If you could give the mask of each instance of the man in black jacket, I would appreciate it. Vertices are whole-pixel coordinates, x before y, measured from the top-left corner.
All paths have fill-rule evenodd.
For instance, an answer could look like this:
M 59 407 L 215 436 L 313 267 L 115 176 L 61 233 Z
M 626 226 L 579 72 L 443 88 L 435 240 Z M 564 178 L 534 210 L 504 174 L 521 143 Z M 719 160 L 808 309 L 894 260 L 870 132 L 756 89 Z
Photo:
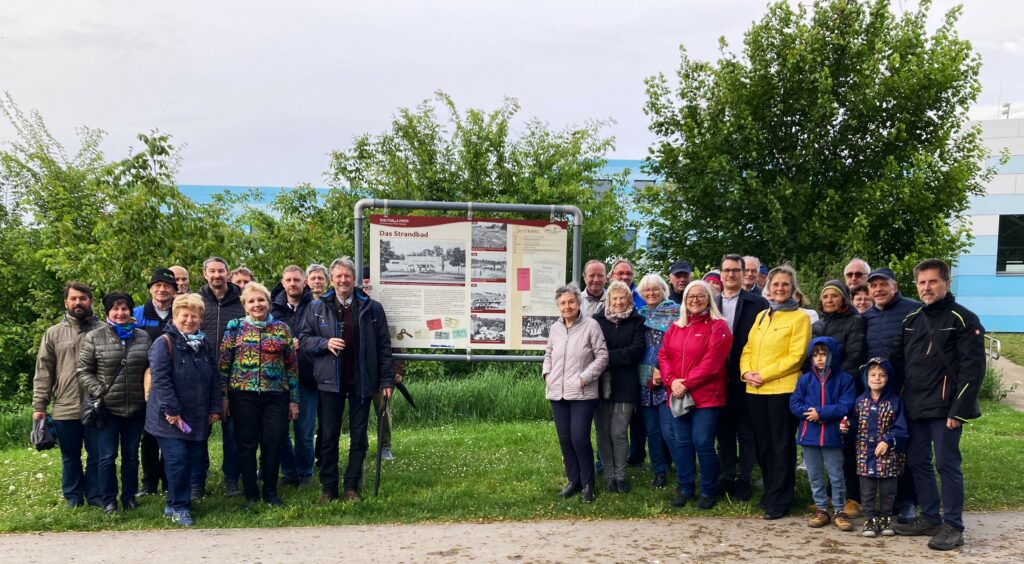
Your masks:
M 240 289 L 228 281 L 228 265 L 224 259 L 217 257 L 210 257 L 204 262 L 203 273 L 207 283 L 198 292 L 202 298 L 205 306 L 205 312 L 201 330 L 206 336 L 205 340 L 212 358 L 217 359 L 228 321 L 246 316 L 241 300 Z M 241 495 L 238 485 L 240 474 L 240 464 L 234 439 L 233 419 L 225 416 L 222 420 L 222 441 L 223 458 L 222 469 L 224 476 L 224 495 L 231 497 Z M 201 467 L 205 469 L 201 480 L 204 484 L 209 465 L 208 454 Z
M 295 439 L 294 446 L 288 432 L 283 435 L 284 442 L 282 446 L 281 469 L 284 484 L 300 486 L 312 485 L 314 453 L 314 437 L 316 429 L 316 415 L 318 407 L 318 393 L 312 363 L 308 357 L 300 351 L 298 356 L 299 370 L 299 417 L 293 423 Z M 305 272 L 297 265 L 289 265 L 284 269 L 280 283 L 274 288 L 271 294 L 272 315 L 275 319 L 285 322 L 297 339 L 299 326 L 307 307 L 313 301 L 312 292 L 307 288 Z
M 924 306 L 905 318 L 893 349 L 892 364 L 904 373 L 902 399 L 910 433 L 907 449 L 908 468 L 912 472 L 921 509 L 921 518 L 912 523 L 895 527 L 897 533 L 908 536 L 931 535 L 928 547 L 938 550 L 949 550 L 962 545 L 964 488 L 959 445 L 964 421 L 981 416 L 977 404 L 979 389 L 985 374 L 984 328 L 974 313 L 957 303 L 950 292 L 950 268 L 943 260 L 927 259 L 915 267 L 915 282 Z M 941 495 L 935 479 L 935 466 L 941 478 Z
M 719 309 L 725 317 L 733 336 L 732 344 L 727 361 L 727 393 L 726 404 L 719 417 L 717 432 L 721 478 L 718 489 L 720 493 L 729 493 L 738 500 L 745 501 L 751 498 L 751 476 L 755 463 L 754 433 L 747 406 L 745 383 L 740 380 L 740 357 L 758 313 L 768 308 L 768 303 L 763 297 L 743 289 L 744 258 L 737 254 L 727 254 L 722 258 L 721 269 L 723 292 L 717 299 Z M 737 445 L 739 452 L 739 468 L 737 473 Z
M 370 408 L 374 394 L 379 390 L 389 399 L 393 382 L 393 369 L 389 331 L 383 307 L 355 286 L 355 266 L 347 256 L 334 260 L 330 268 L 332 289 L 308 306 L 299 329 L 300 348 L 313 361 L 313 372 L 319 391 L 319 412 L 322 434 L 320 442 L 320 479 L 322 487 L 321 504 L 339 498 L 339 444 L 343 413 L 347 402 L 350 438 L 349 457 L 343 481 L 345 501 L 358 501 L 365 457 L 368 448 L 367 427 Z

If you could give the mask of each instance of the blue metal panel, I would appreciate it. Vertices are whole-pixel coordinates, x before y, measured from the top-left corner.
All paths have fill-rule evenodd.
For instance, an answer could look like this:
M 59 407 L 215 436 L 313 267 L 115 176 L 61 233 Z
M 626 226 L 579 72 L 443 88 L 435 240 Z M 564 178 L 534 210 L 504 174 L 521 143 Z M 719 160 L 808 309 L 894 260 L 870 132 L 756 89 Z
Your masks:
M 1024 299 L 1020 296 L 957 296 L 957 301 L 978 315 L 1001 316 L 1020 316 L 1024 317 Z
M 986 236 L 975 236 L 972 246 L 966 253 L 967 256 L 997 255 L 998 240 L 998 236 L 994 235 L 988 235 Z
M 970 198 L 970 207 L 967 215 L 1009 215 L 1024 214 L 1024 194 L 997 194 Z
M 991 157 L 986 160 L 986 166 L 996 167 L 998 174 L 1019 174 L 1024 173 L 1024 156 L 1018 155 L 1010 155 L 1008 162 L 1004 165 L 999 166 L 1000 157 Z
M 980 276 L 961 276 L 956 277 L 957 288 L 955 292 L 958 298 L 962 297 L 1017 296 L 1024 302 L 1024 275 Z
M 996 256 L 994 255 L 970 256 L 962 256 L 958 259 L 957 268 L 957 274 L 961 276 L 994 275 L 996 266 Z
M 1024 333 L 1024 316 L 979 316 L 983 327 L 988 332 Z

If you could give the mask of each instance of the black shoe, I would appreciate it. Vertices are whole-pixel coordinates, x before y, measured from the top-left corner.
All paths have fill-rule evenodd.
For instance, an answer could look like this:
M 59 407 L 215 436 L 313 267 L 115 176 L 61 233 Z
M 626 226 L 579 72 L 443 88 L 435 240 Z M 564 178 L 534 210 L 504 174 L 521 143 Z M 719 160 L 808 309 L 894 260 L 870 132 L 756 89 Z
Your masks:
M 570 497 L 574 495 L 582 490 L 581 484 L 573 483 L 569 483 L 561 490 L 560 495 L 561 497 L 566 498 Z
M 134 499 L 130 499 L 122 502 L 122 506 L 124 510 L 133 510 L 138 508 L 139 506 L 138 502 Z
M 256 509 L 259 503 L 259 498 L 246 498 L 246 501 L 240 506 L 240 510 L 247 511 Z
M 617 480 L 617 489 L 619 493 L 628 493 L 631 491 L 631 487 L 627 479 Z
M 670 502 L 673 507 L 679 508 L 683 507 L 687 504 L 691 497 L 691 495 L 683 492 L 678 492 L 672 501 Z
M 732 495 L 733 498 L 739 501 L 747 501 L 751 499 L 752 495 L 752 488 L 749 480 L 736 480 Z
M 663 474 L 656 474 L 653 479 L 651 483 L 651 487 L 655 489 L 663 489 L 666 485 L 666 476 Z
M 776 520 L 782 518 L 787 514 L 785 512 L 771 511 L 767 511 L 762 515 L 762 519 L 767 520 Z
M 608 479 L 606 482 L 606 490 L 610 493 L 618 493 L 618 484 L 616 480 L 612 479 Z
M 736 480 L 732 479 L 725 478 L 721 478 L 718 483 L 716 487 L 716 495 L 721 496 L 728 494 L 731 495 L 735 492 Z
M 893 528 L 898 535 L 905 536 L 936 536 L 942 527 L 938 524 L 933 523 L 922 517 L 920 517 L 913 522 L 908 524 L 897 523 Z
M 206 493 L 205 485 L 201 484 L 196 484 L 191 486 L 190 492 L 190 496 L 192 501 L 196 501 L 201 499 L 205 497 Z
M 596 495 L 595 489 L 592 484 L 588 484 L 583 487 L 581 501 L 583 503 L 590 503 L 595 501 Z
M 237 480 L 225 480 L 224 485 L 224 497 L 236 497 L 242 495 L 242 493 L 239 487 Z
M 108 515 L 114 514 L 117 510 L 117 504 L 113 502 L 103 506 L 103 512 Z
M 300 480 L 298 477 L 284 477 L 279 481 L 284 485 L 289 486 L 298 487 Z
M 283 506 L 283 501 L 276 495 L 269 495 L 264 497 L 264 502 L 272 506 Z
M 79 499 L 66 499 L 66 504 L 69 509 L 73 509 L 84 505 L 84 501 Z
M 716 503 L 715 498 L 711 496 L 701 495 L 696 505 L 698 509 L 706 510 L 710 509 L 714 507 Z
M 336 492 L 329 491 L 324 490 L 316 503 L 319 505 L 325 505 L 335 501 L 339 498 Z
M 944 523 L 941 527 L 938 533 L 934 535 L 928 543 L 928 547 L 935 550 L 947 551 L 963 545 L 964 541 L 962 532 L 956 529 L 948 523 Z
M 156 485 L 148 483 L 143 483 L 140 488 L 136 494 L 138 496 L 143 496 L 155 494 L 157 492 Z

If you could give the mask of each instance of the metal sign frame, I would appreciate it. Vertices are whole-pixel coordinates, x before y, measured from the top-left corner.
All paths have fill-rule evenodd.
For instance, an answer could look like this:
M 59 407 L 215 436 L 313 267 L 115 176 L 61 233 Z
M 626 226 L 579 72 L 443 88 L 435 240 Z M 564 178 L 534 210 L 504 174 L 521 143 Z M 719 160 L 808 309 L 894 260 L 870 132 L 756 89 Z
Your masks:
M 572 281 L 579 280 L 581 265 L 583 214 L 577 206 L 569 205 L 510 204 L 494 203 L 456 202 L 398 200 L 363 198 L 354 205 L 354 239 L 356 276 L 357 286 L 362 287 L 363 256 L 364 248 L 363 231 L 365 210 L 379 208 L 384 210 L 395 209 L 456 211 L 465 211 L 471 220 L 474 211 L 543 214 L 549 214 L 552 220 L 561 215 L 572 215 L 573 238 L 572 249 Z M 400 353 L 392 356 L 404 360 L 454 361 L 473 362 L 543 362 L 543 355 L 499 355 L 473 354 L 472 349 L 465 349 L 465 354 L 422 354 Z

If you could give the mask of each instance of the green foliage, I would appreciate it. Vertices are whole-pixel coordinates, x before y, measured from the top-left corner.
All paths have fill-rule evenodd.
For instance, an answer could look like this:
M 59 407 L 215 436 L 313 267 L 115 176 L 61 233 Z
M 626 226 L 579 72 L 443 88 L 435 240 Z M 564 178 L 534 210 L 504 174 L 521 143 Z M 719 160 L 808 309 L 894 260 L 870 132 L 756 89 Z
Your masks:
M 980 58 L 954 28 L 961 10 L 950 10 L 933 33 L 928 31 L 929 2 L 894 15 L 889 0 L 820 0 L 811 9 L 779 1 L 745 35 L 741 54 L 731 53 L 722 39 L 720 60 L 713 63 L 691 59 L 683 48 L 675 87 L 661 74 L 648 78 L 646 110 L 656 139 L 646 166 L 666 181 L 641 194 L 640 207 L 649 218 L 653 259 L 666 262 L 672 257 L 687 256 L 699 265 L 716 263 L 724 251 L 736 251 L 758 255 L 768 265 L 789 259 L 814 272 L 840 274 L 833 262 L 854 256 L 907 274 L 918 260 L 928 257 L 953 259 L 970 244 L 970 235 L 962 222 L 971 195 L 981 194 L 991 170 L 983 168 L 984 151 L 977 128 L 967 127 L 967 112 L 980 90 Z
M 1002 372 L 990 366 L 988 366 L 980 387 L 979 396 L 981 399 L 999 402 L 1006 398 L 1012 388 L 1005 385 L 1002 378 Z
M 625 235 L 630 226 L 622 188 L 627 180 L 624 173 L 613 179 L 613 188 L 600 194 L 592 189 L 605 162 L 604 154 L 613 147 L 613 139 L 600 136 L 606 123 L 597 121 L 555 132 L 537 119 L 527 121 L 519 135 L 515 135 L 512 122 L 519 110 L 517 100 L 507 98 L 501 107 L 491 112 L 475 109 L 460 112 L 447 94 L 438 91 L 433 101 L 427 100 L 414 109 L 402 108 L 393 120 L 389 131 L 375 135 L 365 134 L 356 138 L 349 149 L 334 151 L 328 175 L 332 185 L 344 187 L 353 198 L 486 202 L 533 204 L 570 204 L 578 206 L 584 214 L 583 241 L 583 258 L 622 256 L 631 249 Z M 438 117 L 438 107 L 448 115 L 446 121 Z

